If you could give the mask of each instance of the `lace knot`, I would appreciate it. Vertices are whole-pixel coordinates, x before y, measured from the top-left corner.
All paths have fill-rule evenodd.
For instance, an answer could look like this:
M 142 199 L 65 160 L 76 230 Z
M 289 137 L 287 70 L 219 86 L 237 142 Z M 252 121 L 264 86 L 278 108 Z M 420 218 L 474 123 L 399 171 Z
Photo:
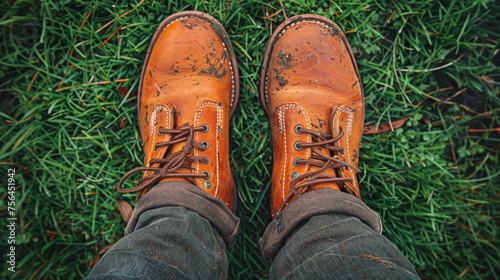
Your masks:
M 122 193 L 138 192 L 153 187 L 165 178 L 182 177 L 194 183 L 194 178 L 200 178 L 205 176 L 204 174 L 192 173 L 190 165 L 193 162 L 209 163 L 209 159 L 205 156 L 196 156 L 192 155 L 193 149 L 197 149 L 204 150 L 203 145 L 195 141 L 193 136 L 195 131 L 202 131 L 206 129 L 202 126 L 198 127 L 194 127 L 186 123 L 174 129 L 166 129 L 160 126 L 158 134 L 171 134 L 170 141 L 156 143 L 155 149 L 164 148 L 167 152 L 171 145 L 181 143 L 185 143 L 179 151 L 170 154 L 166 152 L 163 158 L 157 158 L 151 159 L 148 166 L 139 167 L 135 168 L 128 172 L 122 177 L 117 186 L 117 190 Z M 143 176 L 137 187 L 131 188 L 122 188 L 124 181 L 133 174 L 140 171 L 151 172 L 152 174 Z M 187 169 L 188 171 L 180 172 L 180 169 Z

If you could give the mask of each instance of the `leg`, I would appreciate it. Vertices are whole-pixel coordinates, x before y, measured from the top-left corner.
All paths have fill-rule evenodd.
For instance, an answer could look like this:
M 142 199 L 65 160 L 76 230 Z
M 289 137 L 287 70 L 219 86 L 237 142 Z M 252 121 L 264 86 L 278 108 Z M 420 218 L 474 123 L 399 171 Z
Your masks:
M 295 203 L 283 211 L 283 216 L 300 217 L 295 221 L 284 221 L 285 225 L 289 224 L 293 227 L 288 231 L 278 235 L 276 227 L 270 226 L 263 237 L 272 240 L 280 240 L 283 245 L 277 254 L 270 272 L 270 279 L 299 279 L 303 278 L 314 279 L 331 279 L 333 275 L 337 279 L 420 279 L 413 267 L 397 248 L 392 245 L 390 241 L 375 231 L 380 230 L 378 217 L 357 198 L 347 199 L 353 201 L 350 208 L 347 203 L 335 209 L 326 205 L 316 204 L 315 207 L 323 209 L 310 218 L 306 215 L 301 216 L 295 214 L 311 207 L 311 201 L 321 202 L 317 196 L 346 200 L 341 192 L 322 190 L 305 194 L 298 198 Z M 363 213 L 357 209 L 367 211 Z M 375 229 L 367 225 L 371 224 Z
M 152 189 L 142 197 L 134 211 L 127 229 L 126 237 L 113 246 L 103 257 L 88 276 L 89 279 L 120 279 L 125 278 L 158 279 L 226 279 L 228 264 L 225 253 L 226 243 L 230 246 L 234 243 L 239 225 L 239 221 L 223 202 L 208 195 L 195 186 L 180 182 L 167 182 L 159 185 Z M 163 191 L 168 188 L 168 192 Z
M 226 279 L 227 261 L 225 254 L 225 245 L 219 233 L 213 229 L 208 221 L 197 214 L 182 207 L 166 207 L 147 211 L 143 213 L 137 226 L 137 230 L 127 236 L 106 253 L 89 275 L 88 279 L 101 278 L 114 278 L 118 279 L 127 278 L 160 279 L 198 279 L 202 278 L 213 279 Z
M 314 279 L 319 278 L 334 279 L 387 278 L 418 278 L 413 268 L 397 249 L 379 233 L 382 229 L 379 216 L 362 202 L 357 178 L 360 142 L 362 137 L 364 118 L 364 95 L 354 56 L 345 36 L 340 28 L 329 19 L 315 15 L 300 15 L 288 19 L 276 29 L 270 40 L 264 59 L 260 88 L 262 103 L 270 118 L 273 140 L 273 168 L 271 190 L 271 211 L 274 221 L 268 226 L 261 241 L 263 255 L 268 262 L 275 259 L 270 278 Z
M 146 56 L 138 90 L 138 118 L 145 155 L 144 166 L 133 169 L 124 175 L 116 188 L 122 193 L 139 192 L 139 200 L 126 229 L 126 237 L 112 248 L 90 274 L 91 277 L 109 276 L 137 278 L 225 278 L 227 271 L 227 261 L 223 250 L 234 243 L 238 231 L 239 221 L 232 211 L 236 209 L 236 192 L 229 164 L 229 131 L 230 117 L 237 104 L 239 92 L 239 78 L 235 55 L 226 31 L 216 19 L 204 13 L 191 11 L 172 14 L 162 22 L 154 35 Z M 139 184 L 132 188 L 123 188 L 124 181 L 135 172 L 144 172 Z

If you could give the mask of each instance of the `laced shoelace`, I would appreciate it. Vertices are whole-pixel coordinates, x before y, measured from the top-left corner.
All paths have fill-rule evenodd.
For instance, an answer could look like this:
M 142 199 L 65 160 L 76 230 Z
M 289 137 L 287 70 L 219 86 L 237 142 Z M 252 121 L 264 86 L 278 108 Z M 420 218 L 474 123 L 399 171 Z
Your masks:
M 334 169 L 336 174 L 340 174 L 339 169 L 344 168 L 353 168 L 357 173 L 360 169 L 356 166 L 348 163 L 339 159 L 336 153 L 343 153 L 344 151 L 343 147 L 332 145 L 344 136 L 343 130 L 341 128 L 339 135 L 335 136 L 322 132 L 304 128 L 299 125 L 295 130 L 299 133 L 307 133 L 311 135 L 313 141 L 309 143 L 298 142 L 295 144 L 297 149 L 306 148 L 311 148 L 312 152 L 311 158 L 307 159 L 297 158 L 293 160 L 295 165 L 305 164 L 320 167 L 318 170 L 305 173 L 294 178 L 290 183 L 290 191 L 279 210 L 278 213 L 280 213 L 284 207 L 294 195 L 298 195 L 302 193 L 304 189 L 317 184 L 324 183 L 334 182 L 336 183 L 353 182 L 352 178 L 338 177 L 336 175 L 324 174 L 322 173 L 329 168 Z M 342 191 L 352 194 L 354 193 L 342 184 L 338 184 Z M 330 156 L 320 152 L 320 148 L 326 149 L 330 152 Z M 302 179 L 303 181 L 299 183 Z
M 210 161 L 207 156 L 196 156 L 192 155 L 193 149 L 205 150 L 209 147 L 202 142 L 200 143 L 194 141 L 194 132 L 202 132 L 207 130 L 206 126 L 194 127 L 188 124 L 184 124 L 174 129 L 159 128 L 159 134 L 171 134 L 172 136 L 169 141 L 155 143 L 155 149 L 157 149 L 179 143 L 186 142 L 180 151 L 170 154 L 163 158 L 154 158 L 150 160 L 148 167 L 137 167 L 128 172 L 122 177 L 117 186 L 117 190 L 121 193 L 137 192 L 154 186 L 160 182 L 163 178 L 181 177 L 185 178 L 194 184 L 194 178 L 204 178 L 208 175 L 201 173 L 182 173 L 178 170 L 182 168 L 192 169 L 188 163 L 199 162 L 206 164 Z M 153 174 L 145 176 L 141 179 L 138 186 L 133 188 L 121 188 L 126 179 L 135 173 L 141 171 L 152 171 Z M 157 163 L 159 167 L 152 167 Z

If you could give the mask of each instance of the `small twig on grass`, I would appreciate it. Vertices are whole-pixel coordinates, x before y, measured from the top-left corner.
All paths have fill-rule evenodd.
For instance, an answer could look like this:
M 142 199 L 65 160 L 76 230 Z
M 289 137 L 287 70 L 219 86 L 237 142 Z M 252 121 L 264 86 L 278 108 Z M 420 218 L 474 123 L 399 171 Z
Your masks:
M 282 13 L 283 8 L 278 10 L 272 14 L 268 16 L 264 16 L 260 18 L 264 19 L 271 19 L 275 16 L 279 14 L 281 11 Z
M 469 120 L 470 121 L 471 121 L 478 118 L 485 117 L 490 117 L 490 119 L 494 119 L 496 117 L 492 117 L 494 113 L 499 112 L 500 110 L 500 108 L 497 108 L 497 109 L 484 112 L 471 117 Z
M 463 54 L 453 61 L 448 63 L 434 68 L 428 69 L 419 70 L 407 69 L 397 69 L 402 72 L 407 72 L 422 73 L 431 72 L 439 70 L 441 70 L 450 66 L 459 61 L 465 55 Z
M 438 98 L 433 96 L 430 94 L 423 92 L 422 91 L 422 95 L 432 100 L 433 100 L 439 104 L 456 105 L 463 109 L 464 110 L 472 114 L 478 114 L 476 111 L 462 104 L 441 99 Z
M 468 132 L 473 133 L 480 133 L 496 131 L 498 133 L 500 133 L 500 127 L 496 127 L 498 128 L 484 129 L 474 129 L 472 128 L 468 130 Z
M 80 25 L 78 31 L 81 31 L 83 27 L 89 18 L 92 13 L 92 11 L 89 11 L 84 19 Z M 64 80 L 68 75 L 68 73 L 64 73 L 64 78 L 60 81 L 58 86 L 57 89 L 60 89 L 62 86 Z M 71 58 L 74 52 L 74 48 L 72 47 L 69 53 L 68 58 L 68 59 Z M 76 34 L 73 39 L 73 43 L 74 41 L 75 43 L 78 36 L 78 34 Z M 66 65 L 66 69 L 70 67 L 70 62 L 68 61 Z M 56 91 L 57 93 L 57 90 Z
M 46 266 L 48 262 L 47 261 L 45 262 L 41 265 L 34 271 L 29 279 L 30 280 L 35 279 L 37 274 Z M 41 278 L 40 276 L 39 279 Z
M 461 94 L 465 92 L 466 90 L 467 92 L 467 88 L 464 88 L 460 90 L 456 92 L 456 93 L 449 97 L 444 100 L 447 101 L 448 101 Z
M 450 90 L 452 90 L 455 88 L 451 87 L 447 87 L 445 88 L 441 88 L 437 91 L 440 92 L 442 92 Z M 415 104 L 415 108 L 417 108 L 421 106 L 425 101 L 426 103 L 426 99 L 421 100 L 416 106 Z M 428 94 L 433 94 L 433 92 L 432 92 Z
M 32 173 L 28 166 L 23 165 L 15 162 L 5 161 L 1 162 L 0 161 L 0 165 L 5 165 L 10 166 L 12 165 L 17 166 L 23 169 L 26 174 L 31 177 L 32 175 Z
M 249 212 L 253 212 L 254 210 L 249 207 L 245 202 L 245 199 L 241 196 L 241 192 L 239 190 L 238 193 L 239 202 L 241 202 L 241 203 L 245 209 L 249 211 Z
M 285 20 L 288 19 L 284 6 L 282 0 L 279 1 L 282 8 L 281 10 L 283 11 L 283 14 L 285 18 Z
M 98 82 L 94 82 L 82 84 L 71 86 L 60 88 L 55 90 L 57 91 L 54 92 L 59 92 L 74 88 L 76 88 L 84 86 L 99 85 L 104 85 L 112 83 L 113 81 L 100 81 Z M 128 81 L 128 78 L 124 79 L 118 79 L 114 81 L 116 83 L 124 83 Z
M 242 47 L 238 42 L 234 41 L 233 43 L 237 48 L 241 50 L 244 55 L 251 61 L 253 61 L 250 55 L 246 52 L 245 48 Z
M 474 231 L 468 226 L 460 222 L 458 222 L 459 225 L 468 231 L 472 233 L 477 237 L 484 241 L 485 242 L 493 248 L 496 249 L 496 247 L 491 241 L 487 239 L 479 233 Z
M 31 89 L 35 81 L 39 74 L 39 71 L 37 71 L 32 78 L 30 82 L 29 86 L 28 86 L 26 91 L 28 92 L 32 90 Z M 32 102 L 31 99 L 30 102 Z
M 145 0 L 141 0 L 134 8 L 126 12 L 114 19 L 108 22 L 96 31 L 96 33 L 98 33 L 111 24 L 117 19 L 120 19 L 125 16 L 131 13 L 139 7 L 144 1 Z
M 455 146 L 452 140 L 449 140 L 448 143 L 449 143 L 452 156 L 453 162 L 453 166 L 456 170 L 457 176 L 461 176 L 460 168 L 458 168 L 457 159 L 455 148 Z
M 273 21 L 272 19 L 281 12 L 282 12 L 283 9 L 280 9 L 268 16 L 265 16 L 261 18 L 265 20 L 268 19 L 269 21 L 269 34 L 272 35 L 273 33 Z M 268 7 L 266 7 L 266 15 L 269 12 Z
M 103 41 L 99 47 L 100 48 L 101 48 L 113 37 L 117 34 L 118 34 L 120 30 L 123 26 L 123 24 L 121 25 L 110 35 Z
M 396 12 L 394 9 L 393 11 L 389 17 L 387 21 L 387 23 L 390 23 L 392 19 Z
M 469 266 L 468 266 L 456 277 L 459 279 L 461 279 L 471 268 L 470 264 Z

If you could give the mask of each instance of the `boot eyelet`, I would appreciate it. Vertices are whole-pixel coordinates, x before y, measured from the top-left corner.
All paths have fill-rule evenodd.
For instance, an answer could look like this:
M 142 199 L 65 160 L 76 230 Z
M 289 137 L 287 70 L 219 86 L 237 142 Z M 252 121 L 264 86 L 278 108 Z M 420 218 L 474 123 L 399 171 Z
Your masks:
M 158 151 L 159 147 L 156 145 L 155 144 L 154 150 L 157 151 Z
M 161 136 L 162 134 L 160 130 L 164 128 L 161 126 L 160 126 L 158 130 L 158 136 Z
M 299 166 L 298 160 L 299 162 L 300 158 L 295 158 L 293 161 L 293 165 L 295 166 Z
M 209 130 L 209 128 L 207 124 L 203 124 L 200 126 L 204 129 L 200 131 L 203 133 L 207 133 Z
M 203 141 L 200 143 L 203 148 L 203 150 L 207 150 L 209 147 L 209 145 L 207 141 Z
M 298 177 L 299 175 L 299 173 L 298 172 L 294 172 L 291 174 L 291 178 L 294 179 Z
M 298 141 L 299 142 L 295 142 L 294 146 L 295 150 L 300 151 L 298 150 L 302 150 L 303 146 L 302 148 L 302 143 Z
M 205 187 L 207 190 L 211 189 L 211 185 L 210 181 L 206 181 L 205 183 Z
M 211 179 L 210 178 L 210 173 L 208 171 L 204 171 L 201 173 L 205 175 L 204 179 L 207 180 Z
M 303 128 L 301 125 L 296 125 L 294 129 L 294 130 L 296 134 L 300 134 L 303 132 L 299 131 Z

